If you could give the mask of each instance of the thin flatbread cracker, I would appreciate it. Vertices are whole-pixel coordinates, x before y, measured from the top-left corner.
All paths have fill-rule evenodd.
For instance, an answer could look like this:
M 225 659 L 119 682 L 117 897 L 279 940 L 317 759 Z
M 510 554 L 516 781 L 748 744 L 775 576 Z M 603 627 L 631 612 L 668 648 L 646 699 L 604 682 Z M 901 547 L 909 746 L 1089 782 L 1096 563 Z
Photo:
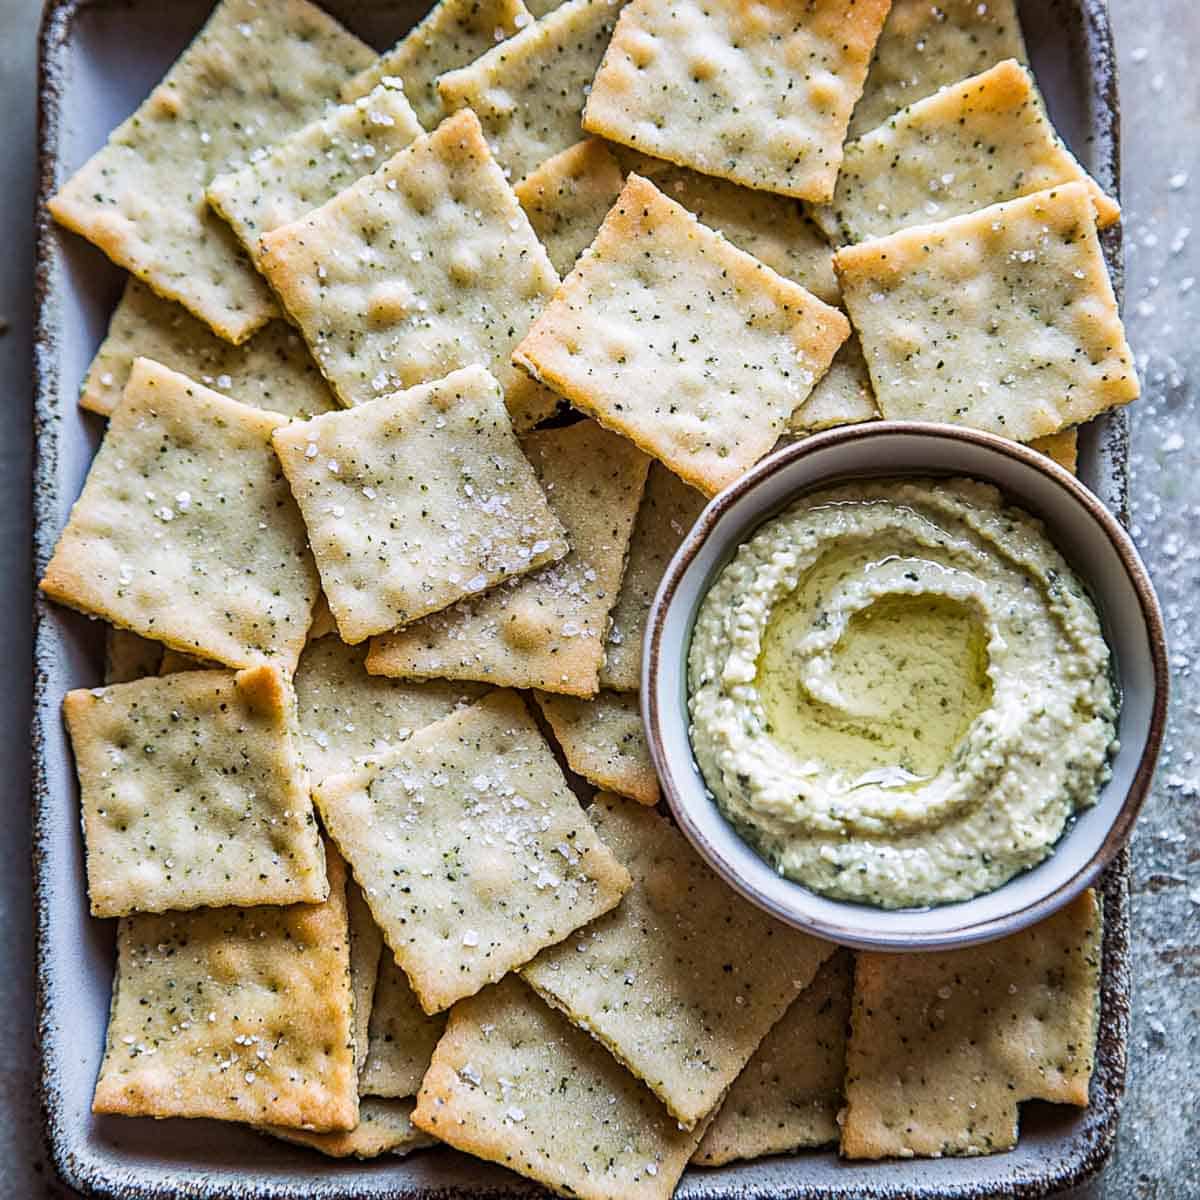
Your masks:
M 650 461 L 633 444 L 585 420 L 565 428 L 549 429 L 527 435 L 522 444 L 558 518 L 566 529 L 571 551 L 559 562 L 373 641 L 366 665 L 370 672 L 406 678 L 442 678 L 472 680 L 586 697 L 597 692 L 608 618 L 618 594 L 625 557 Z
M 477 117 L 462 111 L 393 156 L 388 162 L 307 216 L 265 235 L 260 265 L 305 337 L 329 383 L 347 408 L 437 378 L 474 363 L 487 366 L 502 384 L 515 426 L 527 429 L 552 412 L 558 401 L 511 366 L 510 351 L 557 286 L 557 275 L 484 140 Z
M 219 669 L 219 664 L 208 662 L 172 649 L 168 648 L 163 651 L 157 673 L 161 678 L 183 672 Z
M 53 599 L 193 655 L 238 668 L 274 662 L 290 677 L 303 646 L 319 584 L 302 522 L 270 442 L 271 432 L 287 418 L 242 405 L 150 360 L 139 359 L 39 586 Z
M 213 909 L 122 918 L 117 930 L 118 959 L 106 1049 L 93 1100 L 93 1112 L 131 1116 L 202 1117 L 321 1131 L 350 1130 L 358 1124 L 357 1078 L 354 1064 L 345 867 L 331 847 L 327 854 L 330 898 L 322 904 Z
M 354 1009 L 353 1029 L 356 1073 L 361 1081 L 368 1054 L 370 1026 L 383 945 L 382 935 L 376 925 L 360 889 L 352 878 L 347 878 L 347 898 L 350 944 L 350 971 Z
M 750 187 L 821 203 L 832 197 L 849 119 L 863 87 L 871 57 L 892 0 L 809 0 L 801 6 L 786 0 L 763 0 L 751 5 L 738 0 L 633 0 L 624 8 L 591 89 L 583 119 L 584 129 L 651 155 Z
M 618 903 L 630 877 L 592 829 L 540 732 L 514 692 L 494 692 L 474 706 L 418 732 L 397 751 L 357 772 L 327 779 L 314 795 L 326 826 L 350 862 L 379 926 L 426 1012 L 437 1012 L 488 984 Z
M 734 480 L 773 447 L 795 407 L 807 397 L 850 331 L 844 315 L 734 246 L 640 176 L 632 175 L 592 244 L 517 347 L 513 359 L 589 415 L 657 457 L 684 480 L 710 495 Z
M 793 413 L 789 423 L 790 433 L 807 434 L 842 425 L 861 423 L 878 418 L 879 412 L 875 400 L 869 373 L 857 335 L 853 333 L 839 349 L 828 371 L 818 382 L 809 396 Z
M 145 677 L 157 676 L 163 653 L 163 646 L 159 643 L 141 637 L 128 631 L 110 626 L 105 630 L 105 654 L 104 681 L 105 685 L 128 682 Z
M 224 223 L 207 208 L 204 189 L 214 177 L 312 119 L 349 76 L 372 61 L 373 51 L 307 0 L 223 0 L 197 37 L 137 111 L 111 134 L 107 143 L 52 198 L 48 207 L 56 221 L 91 240 L 114 261 L 164 296 L 177 301 L 228 341 L 241 342 L 279 312 L 269 291 Z
M 414 1151 L 437 1144 L 436 1139 L 416 1128 L 410 1119 L 416 1102 L 410 1098 L 395 1100 L 372 1097 L 360 1099 L 358 1125 L 351 1131 L 331 1133 L 314 1133 L 279 1127 L 263 1127 L 261 1131 L 285 1141 L 310 1148 L 332 1158 L 372 1159 L 385 1154 L 404 1156 Z
M 1057 463 L 1073 474 L 1078 474 L 1078 431 L 1076 427 L 1072 427 L 1055 434 L 1033 440 L 1030 446 L 1053 459 Z
M 360 1079 L 360 1092 L 365 1095 L 394 1098 L 415 1096 L 436 1045 L 447 1024 L 445 1013 L 426 1015 L 405 975 L 389 950 L 385 950 L 380 960 L 374 1007 L 371 1016 L 368 1056 Z
M 460 1150 L 507 1167 L 561 1194 L 585 1200 L 669 1200 L 701 1133 L 681 1130 L 647 1089 L 624 1070 L 600 1045 L 544 1004 L 517 979 L 510 977 L 456 1006 L 421 1087 L 413 1123 Z
M 618 908 L 540 955 L 520 973 L 542 996 L 597 1039 L 660 1098 L 674 1117 L 690 1129 L 712 1112 L 771 1028 L 836 948 L 775 921 L 735 893 L 708 867 L 674 826 L 652 810 L 602 792 L 588 812 L 593 825 L 628 868 L 634 883 Z
M 1073 183 L 969 214 L 841 249 L 835 258 L 846 304 L 860 337 L 881 414 L 890 419 L 951 421 L 1025 441 L 1051 434 L 1137 397 L 1139 386 L 1097 233 L 1091 194 L 1085 184 Z
M 1019 1101 L 1035 1098 L 1085 1107 L 1094 1060 L 1101 945 L 1101 915 L 1096 896 L 1090 889 L 1050 918 L 1001 940 L 961 950 L 912 954 L 862 954 L 858 956 L 846 1070 L 846 1108 L 843 1114 L 841 1152 L 847 1158 L 912 1157 L 991 1153 L 1011 1148 L 1017 1142 Z

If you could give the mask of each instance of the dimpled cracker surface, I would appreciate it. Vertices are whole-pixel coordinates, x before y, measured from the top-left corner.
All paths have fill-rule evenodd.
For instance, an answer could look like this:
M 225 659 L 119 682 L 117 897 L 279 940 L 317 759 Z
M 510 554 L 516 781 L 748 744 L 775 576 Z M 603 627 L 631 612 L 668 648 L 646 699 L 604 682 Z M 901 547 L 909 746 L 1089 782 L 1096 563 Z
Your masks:
M 314 1133 L 279 1127 L 264 1127 L 263 1131 L 283 1140 L 315 1150 L 330 1157 L 368 1159 L 387 1154 L 401 1156 L 436 1144 L 436 1139 L 413 1126 L 411 1118 L 416 1101 L 410 1099 L 397 1100 L 369 1097 L 359 1100 L 359 1124 L 351 1131 L 328 1133 Z
M 474 114 L 465 111 L 454 115 L 312 213 L 265 236 L 262 267 L 307 340 L 332 387 L 347 407 L 434 379 L 471 364 L 487 365 L 503 385 L 515 426 L 526 429 L 553 411 L 557 400 L 515 369 L 510 362 L 511 350 L 554 290 L 558 276 L 488 148 Z
M 674 1117 L 691 1128 L 714 1109 L 766 1034 L 836 948 L 775 921 L 736 894 L 712 872 L 673 825 L 652 810 L 602 792 L 588 812 L 593 825 L 629 870 L 634 884 L 617 909 L 538 956 L 521 974 L 541 995 L 598 1040 L 660 1098 Z
M 1138 381 L 1096 231 L 1092 197 L 1085 184 L 1072 183 L 929 226 L 921 226 L 839 250 L 836 259 L 845 301 L 861 340 L 879 408 L 885 418 L 953 421 L 1024 441 L 1051 434 L 1137 397 Z
M 598 421 L 637 443 L 687 482 L 711 495 L 734 480 L 773 447 L 795 407 L 806 398 L 850 331 L 844 315 L 731 244 L 640 176 L 632 175 L 590 247 L 515 350 L 514 360 Z
M 828 371 L 818 382 L 810 395 L 793 413 L 789 424 L 791 432 L 800 434 L 811 433 L 845 424 L 861 423 L 879 417 L 867 367 L 857 335 L 853 333 L 839 349 Z
M 648 1089 L 627 1072 L 604 1049 L 511 976 L 455 1007 L 419 1094 L 413 1123 L 456 1148 L 502 1165 L 567 1196 L 589 1200 L 669 1200 L 699 1137 L 699 1130 L 682 1131 Z
M 1101 916 L 1095 894 L 1089 890 L 1050 918 L 1004 939 L 964 950 L 907 955 L 863 954 L 858 956 L 846 1068 L 846 1107 L 842 1119 L 841 1154 L 852 1159 L 993 1153 L 1016 1144 L 1019 1101 L 1033 1098 L 1086 1106 L 1095 1050 L 1095 1028 L 1100 960 Z
M 350 944 L 350 972 L 353 997 L 353 1030 L 356 1074 L 361 1079 L 367 1058 L 369 1039 L 369 1028 L 373 1007 L 383 943 L 382 938 L 359 887 L 348 876 L 347 881 L 347 898 Z
M 563 557 L 568 548 L 563 531 L 515 437 L 497 380 L 480 366 L 456 371 L 442 380 L 278 430 L 272 440 L 304 519 L 325 595 L 342 639 L 352 644 L 404 624 Z
M 433 1013 L 476 991 L 617 904 L 629 884 L 629 875 L 593 831 L 540 732 L 515 693 L 495 692 L 472 707 L 418 732 L 399 749 L 356 773 L 333 777 L 316 790 L 316 800 L 326 826 L 349 860 L 383 934 L 426 1011 Z
M 390 950 L 385 949 L 380 961 L 374 1008 L 371 1015 L 368 1056 L 360 1079 L 360 1091 L 365 1095 L 396 1098 L 414 1096 L 427 1069 L 436 1044 L 446 1026 L 446 1013 L 428 1015 L 424 1012 L 403 971 L 397 964 Z
M 631 0 L 622 13 L 589 95 L 582 123 L 588 131 L 652 155 L 751 187 L 815 202 L 832 197 L 849 118 L 861 93 L 871 56 L 891 0 L 810 0 L 800 5 L 791 0 Z
M 319 583 L 301 521 L 270 443 L 271 432 L 287 418 L 241 405 L 149 360 L 139 358 L 40 585 L 49 597 L 188 653 L 239 668 L 272 661 L 290 676 L 303 645 Z
M 466 679 L 588 697 L 597 691 L 607 623 L 618 594 L 626 554 L 650 461 L 631 443 L 587 420 L 570 426 L 527 434 L 522 444 L 554 511 L 566 529 L 570 550 L 565 559 L 374 641 L 366 662 L 369 672 L 400 677 Z
M 105 631 L 105 651 L 104 684 L 123 683 L 158 674 L 163 652 L 162 645 L 122 629 L 109 626 Z
M 197 671 L 68 693 L 63 704 L 80 783 L 92 915 L 104 917 L 206 906 L 276 904 L 323 900 L 327 891 L 323 854 L 308 791 L 308 781 L 296 747 L 291 696 L 276 668 L 263 666 L 242 671 Z
M 327 857 L 330 893 L 324 904 L 213 909 L 122 918 L 117 931 L 118 960 L 105 1054 L 93 1101 L 94 1112 L 157 1117 L 203 1117 L 326 1131 L 354 1129 L 359 1118 L 352 1038 L 352 1011 L 344 864 L 330 847 Z
M 824 1145 L 838 1140 L 837 1113 L 841 1106 L 846 1042 L 854 964 L 850 951 L 840 949 L 822 965 L 811 985 L 795 1001 L 767 1035 L 734 1083 L 696 1150 L 693 1162 L 710 1166 Z
M 336 402 L 299 334 L 282 320 L 273 320 L 238 347 L 224 340 L 179 305 L 160 297 L 132 276 L 110 320 L 107 334 L 90 366 L 81 391 L 80 406 L 108 417 L 119 403 L 136 357 L 149 357 L 206 385 L 234 396 L 243 403 L 269 411 L 305 417 L 337 408 Z
M 89 239 L 115 261 L 164 296 L 178 301 L 225 339 L 239 343 L 278 312 L 271 294 L 224 223 L 206 207 L 205 187 L 215 177 L 312 119 L 348 77 L 372 61 L 372 51 L 307 0 L 223 0 L 193 43 L 133 115 L 111 134 L 107 143 L 61 189 L 49 204 L 55 220 Z

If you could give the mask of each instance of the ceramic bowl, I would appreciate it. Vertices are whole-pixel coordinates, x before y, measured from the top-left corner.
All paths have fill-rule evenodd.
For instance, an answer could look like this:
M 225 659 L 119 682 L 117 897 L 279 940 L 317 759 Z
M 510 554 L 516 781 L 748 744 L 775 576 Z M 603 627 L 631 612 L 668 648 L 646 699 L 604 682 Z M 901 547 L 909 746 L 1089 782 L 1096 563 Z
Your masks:
M 709 504 L 669 565 L 651 609 L 643 666 L 642 705 L 652 755 L 676 821 L 697 850 L 727 882 L 755 904 L 788 924 L 849 946 L 895 951 L 957 947 L 1007 935 L 1048 915 L 1088 886 L 1126 841 L 1149 787 L 1164 730 L 1169 673 L 1162 618 L 1150 579 L 1128 534 L 1101 501 L 1065 470 L 1037 451 L 989 434 L 949 425 L 881 421 L 819 434 L 774 453 Z M 1094 805 L 1073 820 L 1049 857 L 995 890 L 966 901 L 932 907 L 891 910 L 828 898 L 781 876 L 744 841 L 716 807 L 693 757 L 689 739 L 686 662 L 696 611 L 718 573 L 758 526 L 803 494 L 857 477 L 963 476 L 995 484 L 1011 502 L 1043 521 L 1048 534 L 1095 599 L 1113 656 L 1122 702 L 1112 776 Z

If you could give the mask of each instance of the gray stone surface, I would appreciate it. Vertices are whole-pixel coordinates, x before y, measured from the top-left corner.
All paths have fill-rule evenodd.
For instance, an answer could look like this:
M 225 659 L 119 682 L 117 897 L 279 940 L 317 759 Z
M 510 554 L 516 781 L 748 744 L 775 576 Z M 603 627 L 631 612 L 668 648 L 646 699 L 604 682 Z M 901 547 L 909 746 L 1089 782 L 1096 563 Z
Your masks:
M 1159 586 L 1170 629 L 1174 680 L 1171 721 L 1162 768 L 1134 838 L 1135 991 L 1129 1090 L 1116 1158 L 1101 1183 L 1082 1194 L 1107 1200 L 1162 1200 L 1200 1196 L 1200 766 L 1200 613 L 1200 414 L 1198 410 L 1200 278 L 1200 4 L 1195 0 L 1111 0 L 1121 66 L 1125 140 L 1124 188 L 1128 251 L 1128 323 L 1145 384 L 1145 396 L 1134 409 L 1133 514 L 1135 535 Z M 6 667 L 0 734 L 0 776 L 7 784 L 0 808 L 0 919 L 6 950 L 0 980 L 0 1196 L 38 1200 L 67 1194 L 52 1178 L 39 1141 L 33 1042 L 29 862 L 29 509 L 31 241 L 37 0 L 0 0 L 0 347 L 0 392 L 4 405 L 0 454 L 0 575 L 6 587 L 0 617 L 0 660 Z

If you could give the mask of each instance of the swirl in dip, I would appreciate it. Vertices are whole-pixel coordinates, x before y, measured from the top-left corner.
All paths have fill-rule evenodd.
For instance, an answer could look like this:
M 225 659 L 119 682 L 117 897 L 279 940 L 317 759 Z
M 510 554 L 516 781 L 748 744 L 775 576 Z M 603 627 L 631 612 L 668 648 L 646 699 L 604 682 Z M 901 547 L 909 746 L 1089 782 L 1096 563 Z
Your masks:
M 702 601 L 689 653 L 691 736 L 696 759 L 721 810 L 778 872 L 828 896 L 892 908 L 963 900 L 991 890 L 1048 856 L 1073 813 L 1094 803 L 1115 750 L 1117 705 L 1106 644 L 1096 610 L 1076 577 L 1032 516 L 1004 504 L 997 489 L 971 480 L 865 480 L 809 494 L 763 525 L 738 551 Z

